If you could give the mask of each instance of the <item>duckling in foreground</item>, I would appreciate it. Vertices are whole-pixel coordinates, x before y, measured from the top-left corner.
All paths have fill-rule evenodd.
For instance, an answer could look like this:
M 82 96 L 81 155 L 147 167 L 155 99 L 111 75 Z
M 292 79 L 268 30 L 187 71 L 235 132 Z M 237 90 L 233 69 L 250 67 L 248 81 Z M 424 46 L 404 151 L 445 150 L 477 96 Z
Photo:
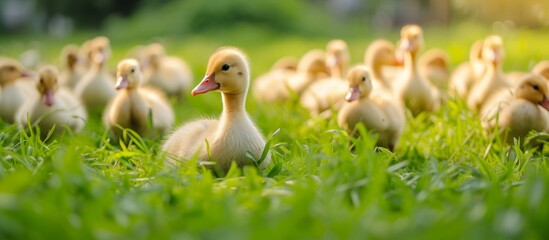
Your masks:
M 519 82 L 513 94 L 508 91 L 501 92 L 499 97 L 491 101 L 489 108 L 484 111 L 483 118 L 483 126 L 488 129 L 492 129 L 499 126 L 499 133 L 507 143 L 512 144 L 515 138 L 520 139 L 525 137 L 530 131 L 534 130 L 539 132 L 544 131 L 549 131 L 549 93 L 546 81 L 540 76 L 533 74 L 526 74 Z
M 58 70 L 53 66 L 47 65 L 40 68 L 35 86 L 40 96 L 26 102 L 17 113 L 17 121 L 23 128 L 28 126 L 28 123 L 35 124 L 41 129 L 41 137 L 45 138 L 50 130 L 55 127 L 53 134 L 58 135 L 62 133 L 67 128 L 71 129 L 74 133 L 81 131 L 84 126 L 87 119 L 87 114 L 83 105 L 77 97 L 72 94 L 69 90 L 61 87 L 58 78 Z
M 118 92 L 109 104 L 104 112 L 103 120 L 105 125 L 117 138 L 122 137 L 123 128 L 128 128 L 133 130 L 141 136 L 150 137 L 158 133 L 163 134 L 172 127 L 175 117 L 173 110 L 163 93 L 159 90 L 145 87 L 140 87 L 142 80 L 142 76 L 139 64 L 135 59 L 127 59 L 120 62 L 117 67 L 117 77 L 116 88 Z
M 398 143 L 404 127 L 404 119 L 397 105 L 392 101 L 379 95 L 372 94 L 372 84 L 369 71 L 365 66 L 356 66 L 351 69 L 347 75 L 348 85 L 348 93 L 345 99 L 347 101 L 340 110 L 338 117 L 338 124 L 346 130 L 352 135 L 357 135 L 356 126 L 361 123 L 368 129 L 374 133 L 378 133 L 379 137 L 377 145 L 388 149 L 392 151 Z
M 200 161 L 214 161 L 217 167 L 225 172 L 229 170 L 231 163 L 235 162 L 238 166 L 253 165 L 253 161 L 246 156 L 248 151 L 256 159 L 260 158 L 265 146 L 265 140 L 246 112 L 245 102 L 250 80 L 250 76 L 248 60 L 242 51 L 233 47 L 224 47 L 216 51 L 209 59 L 204 79 L 192 91 L 192 96 L 214 91 L 221 91 L 223 108 L 220 119 L 200 119 L 185 124 L 177 129 L 167 140 L 162 147 L 164 151 L 180 159 L 186 160 L 195 157 Z M 270 162 L 270 152 L 261 164 L 260 168 L 266 168 Z M 208 144 L 210 153 L 206 150 Z

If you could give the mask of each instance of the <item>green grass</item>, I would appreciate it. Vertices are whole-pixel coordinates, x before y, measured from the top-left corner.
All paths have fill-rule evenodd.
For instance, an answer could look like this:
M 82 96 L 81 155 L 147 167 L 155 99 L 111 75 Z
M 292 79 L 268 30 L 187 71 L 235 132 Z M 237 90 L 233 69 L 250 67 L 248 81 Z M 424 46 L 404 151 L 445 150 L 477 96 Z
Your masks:
M 160 139 L 133 138 L 133 144 L 125 145 L 109 142 L 98 118 L 91 118 L 84 131 L 73 136 L 68 135 L 42 142 L 37 132 L 24 133 L 15 126 L 0 122 L 0 239 L 71 239 L 94 238 L 119 239 L 163 239 L 170 238 L 241 239 L 245 238 L 290 239 L 381 239 L 392 238 L 425 239 L 546 239 L 549 235 L 549 171 L 547 152 L 504 145 L 497 139 L 485 137 L 476 116 L 467 110 L 463 101 L 449 101 L 440 112 L 410 120 L 400 144 L 394 153 L 374 148 L 375 139 L 368 137 L 352 140 L 338 127 L 334 118 L 328 120 L 310 119 L 306 111 L 293 102 L 271 106 L 261 105 L 248 98 L 248 111 L 266 137 L 279 130 L 272 140 L 273 163 L 263 173 L 251 167 L 241 169 L 233 168 L 225 178 L 217 178 L 191 161 L 173 168 L 164 164 L 164 157 L 160 150 Z M 328 39 L 319 37 L 306 39 L 295 36 L 278 36 L 272 33 L 241 30 L 242 35 L 227 32 L 217 35 L 212 33 L 186 38 L 159 38 L 173 55 L 184 57 L 193 67 L 197 82 L 203 74 L 207 59 L 216 48 L 223 45 L 238 45 L 250 55 L 253 77 L 267 70 L 276 59 L 285 55 L 299 56 L 312 47 L 323 48 Z M 527 70 L 531 63 L 548 56 L 543 47 L 549 32 L 518 30 L 506 35 L 507 58 L 505 69 Z M 468 48 L 473 40 L 491 33 L 490 29 L 464 25 L 452 29 L 426 29 L 426 46 L 447 49 L 454 66 L 467 57 Z M 47 38 L 7 37 L 0 39 L 0 53 L 15 57 L 34 44 L 49 62 L 57 63 L 57 54 L 63 45 L 70 42 L 79 43 L 92 35 L 85 34 L 61 41 Z M 186 98 L 185 102 L 175 104 L 178 124 L 202 116 L 217 116 L 221 110 L 219 93 Z M 396 39 L 396 33 L 373 34 L 365 32 L 349 35 L 348 40 L 354 62 L 361 61 L 364 50 L 372 38 L 378 35 Z M 152 40 L 113 39 L 114 57 L 112 68 L 134 44 L 146 43 Z M 350 141 L 357 146 L 353 154 L 349 150 Z

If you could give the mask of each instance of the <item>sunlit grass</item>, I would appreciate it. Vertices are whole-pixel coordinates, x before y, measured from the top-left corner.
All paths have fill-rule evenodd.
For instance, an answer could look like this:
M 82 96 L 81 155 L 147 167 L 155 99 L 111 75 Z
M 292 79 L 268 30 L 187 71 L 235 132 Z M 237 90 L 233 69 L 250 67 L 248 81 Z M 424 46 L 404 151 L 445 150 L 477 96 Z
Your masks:
M 411 119 L 395 153 L 375 148 L 375 140 L 369 137 L 351 140 L 337 125 L 335 117 L 327 120 L 311 119 L 306 111 L 293 102 L 271 106 L 261 105 L 248 98 L 248 111 L 266 137 L 278 130 L 271 143 L 273 163 L 263 173 L 254 167 L 232 168 L 226 178 L 218 178 L 192 161 L 175 167 L 166 164 L 160 149 L 161 139 L 142 139 L 129 133 L 132 144 L 121 144 L 110 139 L 99 118 L 91 118 L 82 133 L 41 141 L 37 132 L 22 132 L 15 126 L 0 122 L 0 238 L 44 239 L 119 238 L 146 239 L 180 238 L 237 239 L 247 238 L 292 239 L 298 238 L 359 239 L 369 238 L 462 239 L 545 239 L 549 234 L 549 167 L 547 163 L 547 152 L 504 145 L 497 139 L 485 135 L 476 116 L 468 110 L 462 100 L 450 100 L 441 111 Z M 276 59 L 285 55 L 299 56 L 311 48 L 323 48 L 328 38 L 303 39 L 295 36 L 282 37 L 272 33 L 232 35 L 227 31 L 220 37 L 210 34 L 185 38 L 158 38 L 165 43 L 170 54 L 184 57 L 194 69 L 196 82 L 202 77 L 208 56 L 221 45 L 235 45 L 243 48 L 250 57 L 253 77 L 267 70 Z M 504 69 L 527 70 L 531 63 L 549 55 L 541 49 L 549 33 L 519 30 L 506 37 L 507 60 Z M 426 46 L 448 49 L 453 66 L 466 59 L 471 41 L 491 33 L 490 29 L 473 27 L 469 36 L 466 28 L 458 26 L 449 30 L 434 29 L 426 31 Z M 181 102 L 172 101 L 176 110 L 177 124 L 203 116 L 218 116 L 221 110 L 219 93 L 186 98 Z M 63 45 L 70 42 L 79 43 L 88 36 L 79 36 L 67 40 L 35 39 L 44 59 L 57 64 L 58 53 Z M 377 34 L 365 32 L 347 37 L 354 62 L 361 62 L 366 45 Z M 2 55 L 16 56 L 33 45 L 30 39 L 5 38 L 0 41 Z M 111 69 L 136 44 L 148 43 L 152 39 L 126 41 L 113 40 L 114 56 L 110 63 Z M 396 33 L 386 33 L 395 40 Z M 274 167 L 281 168 L 268 176 Z M 370 136 L 363 128 L 362 136 Z M 356 149 L 349 151 L 351 143 Z

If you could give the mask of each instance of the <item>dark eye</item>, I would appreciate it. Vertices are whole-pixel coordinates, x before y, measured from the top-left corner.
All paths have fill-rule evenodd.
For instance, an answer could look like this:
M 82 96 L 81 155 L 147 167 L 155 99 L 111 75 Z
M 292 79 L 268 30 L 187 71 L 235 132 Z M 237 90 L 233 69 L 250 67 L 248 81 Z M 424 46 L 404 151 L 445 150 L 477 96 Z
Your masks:
M 131 72 L 134 73 L 135 71 L 134 67 L 133 69 L 132 67 Z
M 224 64 L 221 69 L 222 71 L 226 71 L 230 69 L 230 66 L 228 64 Z
M 43 78 L 40 78 L 40 83 L 43 83 L 44 82 Z
M 538 85 L 534 85 L 533 88 L 535 90 L 539 90 L 539 86 Z
M 362 82 L 365 82 L 366 81 L 366 77 L 362 77 Z
M 15 71 L 15 67 L 11 66 L 10 66 L 6 68 L 8 69 L 6 70 L 11 71 Z

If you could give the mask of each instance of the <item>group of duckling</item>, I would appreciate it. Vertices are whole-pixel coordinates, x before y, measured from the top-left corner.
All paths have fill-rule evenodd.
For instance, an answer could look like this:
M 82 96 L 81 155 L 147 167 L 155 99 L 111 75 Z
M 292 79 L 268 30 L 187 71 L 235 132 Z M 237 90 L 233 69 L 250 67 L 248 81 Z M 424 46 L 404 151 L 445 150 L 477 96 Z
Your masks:
M 34 123 L 46 132 L 56 126 L 54 134 L 68 127 L 74 132 L 81 131 L 89 114 L 101 113 L 104 125 L 118 139 L 126 127 L 145 137 L 163 135 L 172 130 L 175 119 L 168 97 L 173 96 L 178 100 L 189 91 L 193 96 L 214 91 L 221 92 L 223 108 L 220 119 L 199 119 L 184 124 L 172 132 L 163 144 L 162 149 L 173 160 L 198 159 L 200 163 L 214 162 L 218 169 L 226 172 L 233 162 L 240 166 L 254 164 L 255 160 L 263 158 L 260 167 L 265 168 L 270 162 L 270 153 L 266 152 L 264 138 L 246 112 L 245 104 L 248 90 L 251 83 L 249 60 L 240 49 L 226 46 L 215 51 L 208 60 L 205 76 L 191 92 L 192 74 L 188 65 L 180 58 L 167 56 L 163 46 L 158 44 L 136 47 L 132 54 L 133 58 L 119 61 L 114 77 L 106 67 L 112 51 L 107 37 L 98 37 L 87 41 L 81 46 L 71 45 L 63 49 L 61 71 L 52 65 L 42 66 L 35 77 L 15 60 L 0 57 L 0 115 L 5 121 L 19 124 L 24 127 Z M 283 57 L 274 64 L 271 69 L 253 81 L 253 97 L 262 104 L 298 100 L 303 107 L 309 110 L 312 116 L 325 118 L 337 114 L 337 123 L 351 135 L 357 135 L 357 125 L 362 124 L 378 137 L 378 145 L 392 150 L 397 146 L 406 124 L 407 116 L 416 116 L 424 112 L 434 112 L 441 108 L 449 97 L 462 97 L 471 110 L 478 113 L 486 130 L 498 128 L 508 142 L 524 137 L 530 130 L 549 131 L 549 107 L 548 92 L 549 62 L 541 62 L 529 73 L 516 72 L 506 75 L 502 70 L 504 52 L 502 38 L 494 35 L 474 43 L 470 51 L 470 59 L 450 74 L 447 54 L 441 49 L 432 49 L 419 56 L 424 43 L 422 29 L 415 24 L 402 27 L 400 39 L 394 44 L 384 39 L 375 40 L 366 49 L 363 62 L 349 68 L 350 56 L 347 44 L 342 39 L 328 42 L 326 50 L 312 49 L 300 58 Z
M 189 90 L 192 83 L 192 72 L 183 60 L 166 55 L 162 45 L 156 43 L 142 48 L 138 59 L 127 59 L 119 62 L 115 75 L 111 74 L 107 66 L 111 53 L 110 39 L 101 36 L 85 41 L 82 46 L 68 45 L 61 51 L 61 66 L 57 67 L 51 64 L 45 64 L 39 67 L 37 74 L 32 73 L 15 60 L 4 57 L 0 58 L 0 115 L 7 123 L 16 123 L 23 127 L 38 125 L 43 139 L 49 135 L 62 133 L 67 127 L 74 132 L 82 131 L 89 115 L 102 115 L 104 124 L 112 133 L 114 138 L 120 138 L 123 128 L 129 128 L 141 135 L 148 136 L 158 133 L 166 133 L 173 125 L 175 117 L 167 96 L 180 96 Z
M 255 79 L 254 96 L 258 101 L 265 103 L 282 102 L 297 98 L 300 104 L 314 116 L 326 117 L 336 113 L 339 125 L 351 134 L 356 134 L 356 127 L 359 122 L 372 132 L 378 135 L 378 145 L 392 150 L 398 143 L 406 123 L 407 116 L 416 116 L 424 112 L 436 112 L 451 97 L 463 99 L 469 108 L 479 116 L 487 133 L 497 129 L 505 141 L 512 143 L 515 138 L 523 138 L 531 131 L 549 131 L 549 95 L 547 91 L 549 78 L 549 61 L 542 61 L 533 68 L 531 72 L 514 72 L 506 74 L 501 70 L 504 57 L 503 39 L 499 36 L 493 35 L 475 42 L 471 48 L 469 61 L 459 65 L 454 72 L 450 73 L 448 54 L 440 49 L 431 49 L 419 56 L 424 43 L 422 28 L 417 25 L 406 25 L 401 30 L 400 39 L 394 44 L 384 39 L 375 40 L 366 49 L 363 62 L 355 64 L 349 68 L 349 51 L 346 43 L 341 40 L 331 40 L 326 47 L 326 51 L 315 49 L 308 52 L 298 60 L 290 57 L 282 58 L 274 64 L 270 71 Z

